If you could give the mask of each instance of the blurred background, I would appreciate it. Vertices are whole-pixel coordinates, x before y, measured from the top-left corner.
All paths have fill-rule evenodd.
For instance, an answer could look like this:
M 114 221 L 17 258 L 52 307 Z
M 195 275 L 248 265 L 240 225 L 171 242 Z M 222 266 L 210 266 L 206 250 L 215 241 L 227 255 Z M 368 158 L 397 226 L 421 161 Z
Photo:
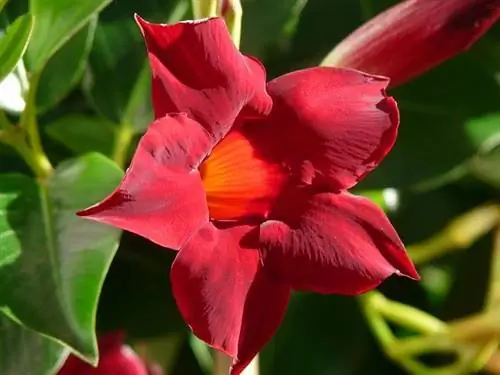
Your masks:
M 401 111 L 400 135 L 393 150 L 381 165 L 356 188 L 356 193 L 367 195 L 385 207 L 400 236 L 417 257 L 437 239 L 444 243 L 441 257 L 422 261 L 419 267 L 423 280 L 419 283 L 403 279 L 389 280 L 379 289 L 389 298 L 412 305 L 445 320 L 463 317 L 480 311 L 491 301 L 500 278 L 492 265 L 499 263 L 500 241 L 495 236 L 496 219 L 482 213 L 456 222 L 464 214 L 479 207 L 494 207 L 500 196 L 500 28 L 498 24 L 468 51 L 390 92 L 398 101 Z M 41 77 L 36 101 L 43 142 L 50 159 L 54 162 L 91 151 L 101 152 L 126 166 L 139 138 L 152 118 L 149 93 L 150 78 L 143 41 L 133 19 L 134 11 L 149 21 L 170 22 L 192 18 L 189 0 L 115 0 L 67 42 L 50 60 Z M 168 375 L 210 375 L 211 358 L 205 346 L 191 336 L 177 310 L 170 291 L 169 270 L 174 254 L 130 233 L 124 233 L 117 253 L 105 282 L 99 305 L 97 325 L 99 331 L 126 329 L 129 340 L 139 354 L 160 364 Z M 406 373 L 383 354 L 366 323 L 356 298 L 295 293 L 284 322 L 260 356 L 260 375 L 310 374 L 315 375 L 397 375 Z M 333 47 L 361 24 L 397 1 L 389 0 L 243 0 L 244 15 L 241 50 L 262 60 L 266 66 L 269 79 L 298 68 L 318 65 Z M 16 99 L 16 83 L 0 84 L 0 104 L 14 116 L 23 108 L 23 102 Z M 0 145 L 0 172 L 30 171 L 8 146 Z M 0 18 L 3 26 L 28 10 L 28 0 L 9 1 Z M 438 366 L 454 360 L 451 356 L 441 354 L 421 358 L 425 363 Z M 485 373 L 500 373 L 495 353 L 486 368 Z

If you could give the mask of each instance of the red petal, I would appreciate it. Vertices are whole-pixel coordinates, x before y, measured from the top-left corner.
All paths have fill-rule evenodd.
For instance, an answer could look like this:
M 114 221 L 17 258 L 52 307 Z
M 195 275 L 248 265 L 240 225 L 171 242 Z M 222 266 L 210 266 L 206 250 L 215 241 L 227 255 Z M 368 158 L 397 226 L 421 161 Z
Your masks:
M 152 123 L 140 142 L 131 164 L 118 188 L 103 201 L 78 213 L 79 215 L 138 234 L 162 246 L 177 250 L 191 235 L 208 221 L 208 211 L 205 193 L 197 167 L 209 151 L 212 145 L 209 135 L 201 126 L 183 114 L 177 114 L 159 119 Z
M 222 351 L 234 358 L 231 375 L 238 375 L 270 339 L 282 320 L 289 297 L 289 288 L 277 281 L 271 279 L 261 268 L 260 257 L 257 247 L 258 239 L 251 226 L 240 226 L 223 229 L 218 229 L 209 224 L 195 235 L 182 249 L 173 263 L 171 274 L 173 292 L 181 314 L 198 337 L 217 349 Z
M 284 159 L 296 173 L 300 173 L 303 183 L 325 183 L 336 189 L 347 189 L 351 187 L 366 174 L 376 167 L 393 146 L 397 133 L 399 118 L 396 102 L 391 98 L 386 96 L 384 90 L 388 83 L 387 79 L 351 70 L 332 68 L 313 68 L 298 71 L 279 77 L 268 84 L 268 90 L 274 102 L 273 109 L 267 123 L 260 126 L 247 126 L 248 138 L 255 138 L 255 144 L 274 157 Z
M 260 71 L 261 67 L 252 60 L 246 58 L 236 49 L 223 20 L 219 18 L 182 22 L 172 25 L 152 24 L 137 16 L 135 17 L 142 31 L 148 50 L 149 59 L 153 75 L 153 101 L 156 117 L 161 117 L 170 112 L 184 112 L 207 128 L 217 139 L 227 132 L 242 108 L 246 105 L 265 112 L 269 110 L 272 104 L 271 100 L 265 91 L 265 80 Z
M 269 221 L 261 225 L 261 239 L 263 246 L 263 263 L 295 289 L 315 292 L 354 295 L 374 288 L 392 274 L 408 276 L 415 279 L 419 277 L 397 234 L 385 215 L 378 207 L 366 199 L 346 193 L 337 194 L 322 193 L 314 195 L 304 195 L 294 201 L 294 205 L 284 205 L 279 214 L 284 218 L 286 223 L 278 221 Z
M 460 52 L 466 50 L 490 28 L 500 16 L 500 0 L 408 0 L 394 6 L 363 25 L 341 42 L 324 60 L 323 65 L 354 68 L 375 74 L 391 77 L 391 86 L 396 86 L 418 75 Z
M 59 375 L 148 375 L 147 369 L 141 359 L 127 346 L 123 345 L 123 336 L 120 332 L 119 334 L 111 333 L 99 337 L 99 349 L 100 357 L 97 369 L 71 354 L 57 374 Z

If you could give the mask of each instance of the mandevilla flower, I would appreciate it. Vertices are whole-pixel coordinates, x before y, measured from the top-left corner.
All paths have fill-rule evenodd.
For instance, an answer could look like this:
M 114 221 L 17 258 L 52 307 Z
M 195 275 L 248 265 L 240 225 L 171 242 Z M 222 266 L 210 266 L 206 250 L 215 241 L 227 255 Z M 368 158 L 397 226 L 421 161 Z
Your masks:
M 149 375 L 146 367 L 142 361 L 133 350 L 124 344 L 124 334 L 121 332 L 114 332 L 100 336 L 98 341 L 99 347 L 99 352 L 100 360 L 96 368 L 84 362 L 74 355 L 70 355 L 57 375 Z
M 360 27 L 340 43 L 323 61 L 323 65 L 329 65 L 359 69 L 374 74 L 384 75 L 391 78 L 391 86 L 396 86 L 418 75 L 471 46 L 478 39 L 500 18 L 500 0 L 408 0 L 397 4 Z
M 172 288 L 178 306 L 184 318 L 198 337 L 234 358 L 231 374 L 238 375 L 275 332 L 282 319 L 292 290 L 355 295 L 374 288 L 391 275 L 402 275 L 415 279 L 419 277 L 398 236 L 382 210 L 365 198 L 352 195 L 347 191 L 379 164 L 395 142 L 399 120 L 396 101 L 386 94 L 387 78 L 339 68 L 316 67 L 286 74 L 266 84 L 264 68 L 256 59 L 243 55 L 236 49 L 222 20 L 218 18 L 167 25 L 149 23 L 137 17 L 146 42 L 153 75 L 153 101 L 156 118 L 143 137 L 120 186 L 102 202 L 83 211 L 79 215 L 139 234 L 162 246 L 179 251 L 171 269 Z

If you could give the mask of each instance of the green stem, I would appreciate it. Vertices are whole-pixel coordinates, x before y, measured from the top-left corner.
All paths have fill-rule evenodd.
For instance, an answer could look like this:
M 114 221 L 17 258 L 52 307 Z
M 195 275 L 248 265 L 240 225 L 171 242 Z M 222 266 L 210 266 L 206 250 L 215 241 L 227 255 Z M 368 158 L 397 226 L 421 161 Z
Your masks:
M 374 291 L 358 296 L 358 301 L 360 302 L 362 310 L 369 326 L 379 343 L 385 351 L 388 351 L 392 346 L 396 340 L 395 336 L 389 326 L 376 307 L 379 303 L 380 297 L 385 298 L 379 292 Z
M 466 249 L 479 238 L 494 228 L 498 223 L 500 219 L 500 209 L 498 205 L 492 204 L 477 207 L 456 218 L 445 227 L 441 232 L 420 244 L 409 246 L 408 251 L 414 263 L 419 264 L 424 263 L 458 249 Z
M 448 331 L 448 327 L 446 323 L 423 311 L 402 303 L 394 301 L 388 299 L 378 291 L 372 291 L 363 295 L 362 302 L 382 317 L 405 328 L 411 329 L 419 333 L 428 334 L 443 333 Z
M 174 6 L 173 10 L 171 11 L 169 16 L 167 20 L 167 23 L 173 23 L 181 21 L 186 15 L 188 13 L 189 7 L 189 2 L 185 0 L 178 0 Z M 148 74 L 149 72 L 149 64 L 147 64 L 148 68 Z
M 398 340 L 397 345 L 393 345 L 390 349 L 391 356 L 395 358 L 411 356 L 433 352 L 452 352 L 457 350 L 457 344 L 447 334 L 438 334 L 434 335 L 412 337 Z
M 26 163 L 33 171 L 38 177 L 44 178 L 46 170 L 40 168 L 39 160 L 36 158 L 26 140 L 25 136 L 20 128 L 12 126 L 11 127 L 0 132 L 0 141 L 10 146 L 15 149 L 17 153 L 21 156 Z
M 475 373 L 483 369 L 486 365 L 489 360 L 497 349 L 499 344 L 499 340 L 498 336 L 485 343 L 485 344 L 475 353 L 472 360 L 467 365 L 464 372 L 471 373 Z
M 482 341 L 489 340 L 499 335 L 500 335 L 500 309 L 496 308 L 484 313 L 473 315 L 469 317 L 451 322 L 449 324 L 450 333 L 455 340 L 467 342 L 474 341 Z
M 379 306 L 379 311 L 386 319 L 406 328 L 410 329 L 422 334 L 426 334 L 444 333 L 448 331 L 448 327 L 446 323 L 423 311 L 408 305 L 398 302 L 385 299 L 384 303 Z
M 195 19 L 199 19 L 213 17 L 217 16 L 218 2 L 220 0 L 191 0 L 192 2 L 193 15 Z
M 387 310 L 386 305 L 388 301 L 382 294 L 376 291 L 373 291 L 359 296 L 358 299 L 361 305 L 364 314 L 369 326 L 377 340 L 386 354 L 409 372 L 413 374 L 429 374 L 434 373 L 429 369 L 420 363 L 409 355 L 400 355 L 395 349 L 399 347 L 399 341 L 395 336 L 383 316 L 380 308 Z
M 231 365 L 231 361 L 230 357 L 223 353 L 218 351 L 214 351 L 213 358 L 213 375 L 225 375 L 229 374 L 230 367 Z
M 242 19 L 243 11 L 242 6 L 240 0 L 229 0 L 229 7 L 227 12 L 224 16 L 227 26 L 235 46 L 239 49 L 240 45 L 241 35 Z
M 38 86 L 40 76 L 39 74 L 35 74 L 30 77 L 30 84 L 26 99 L 26 107 L 22 115 L 20 124 L 27 138 L 30 147 L 29 151 L 25 150 L 24 146 L 15 148 L 20 152 L 26 152 L 30 153 L 29 158 L 30 162 L 30 166 L 37 177 L 41 179 L 47 178 L 52 172 L 53 168 L 44 151 L 42 145 L 36 115 L 36 93 Z M 26 161 L 28 156 L 27 154 L 22 154 Z M 17 137 L 15 141 L 19 141 Z
M 123 169 L 127 160 L 128 150 L 131 142 L 133 138 L 133 132 L 131 128 L 128 124 L 122 124 L 117 130 L 115 134 L 115 140 L 113 149 L 112 154 L 112 159 Z
M 2 129 L 5 131 L 10 131 L 13 127 L 13 126 L 8 119 L 5 113 L 6 112 L 0 111 L 0 129 Z

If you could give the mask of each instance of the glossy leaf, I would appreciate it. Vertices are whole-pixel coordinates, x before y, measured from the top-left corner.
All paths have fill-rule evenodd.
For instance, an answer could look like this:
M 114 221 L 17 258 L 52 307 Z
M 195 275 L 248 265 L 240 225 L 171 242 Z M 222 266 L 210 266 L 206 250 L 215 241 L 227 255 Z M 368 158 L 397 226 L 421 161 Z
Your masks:
M 53 55 L 77 32 L 90 20 L 90 18 L 106 6 L 112 0 L 84 0 L 68 3 L 68 0 L 30 0 L 30 9 L 36 20 L 33 36 L 28 49 L 27 54 L 30 71 L 35 72 L 39 72 Z
M 78 115 L 69 115 L 71 116 L 60 117 L 55 121 L 46 125 L 45 130 L 50 137 L 66 146 L 70 150 L 77 154 L 82 154 L 87 152 L 96 151 L 106 155 L 110 155 L 113 147 L 114 124 L 102 118 Z
M 145 45 L 139 30 L 131 15 L 134 11 L 149 20 L 156 20 L 160 22 L 174 22 L 184 16 L 187 0 L 178 0 L 169 4 L 165 2 L 135 2 L 123 0 L 112 4 L 103 14 L 96 31 L 95 40 L 89 62 L 89 70 L 91 79 L 84 81 L 84 90 L 90 102 L 101 115 L 114 122 L 129 127 L 138 132 L 143 131 L 153 118 L 152 109 L 150 101 L 151 77 Z
M 43 185 L 28 177 L 14 174 L 0 176 L 0 247 L 9 254 L 7 259 L 4 255 L 0 273 L 0 305 L 5 313 L 29 327 L 66 343 L 91 361 L 96 361 L 96 348 L 94 328 L 98 297 L 105 276 L 118 244 L 119 230 L 89 222 L 77 217 L 74 212 L 91 204 L 109 193 L 120 180 L 122 173 L 116 165 L 98 154 L 89 154 L 78 159 L 67 161 L 59 166 L 52 177 Z
M 0 373 L 3 375 L 18 375 L 22 374 L 39 375 L 52 375 L 66 357 L 69 351 L 60 344 L 14 322 L 5 316 L 0 316 Z
M 6 30 L 6 34 L 0 37 L 0 81 L 2 81 L 15 67 L 24 54 L 28 45 L 33 28 L 34 20 L 31 14 L 27 13 L 16 19 Z
M 136 25 L 127 20 L 123 22 L 105 23 L 100 24 L 96 31 L 95 44 L 90 58 L 91 80 L 85 82 L 84 88 L 92 103 L 101 114 L 115 123 L 120 123 L 125 116 L 131 95 L 145 65 L 145 51 L 139 30 Z M 147 72 L 144 93 L 141 98 L 143 104 L 147 109 L 150 98 L 148 94 L 150 82 L 149 72 Z M 146 119 L 137 121 L 147 124 L 152 118 L 151 110 L 149 105 L 149 115 L 146 109 Z M 114 82 L 113 86 L 109 86 L 109 82 Z M 127 60 L 127 64 L 122 63 Z
M 97 23 L 97 17 L 93 16 L 89 24 L 77 33 L 60 49 L 51 58 L 43 70 L 41 75 L 36 98 L 37 112 L 41 113 L 51 108 L 63 99 L 78 83 L 81 80 L 92 45 L 95 30 Z

